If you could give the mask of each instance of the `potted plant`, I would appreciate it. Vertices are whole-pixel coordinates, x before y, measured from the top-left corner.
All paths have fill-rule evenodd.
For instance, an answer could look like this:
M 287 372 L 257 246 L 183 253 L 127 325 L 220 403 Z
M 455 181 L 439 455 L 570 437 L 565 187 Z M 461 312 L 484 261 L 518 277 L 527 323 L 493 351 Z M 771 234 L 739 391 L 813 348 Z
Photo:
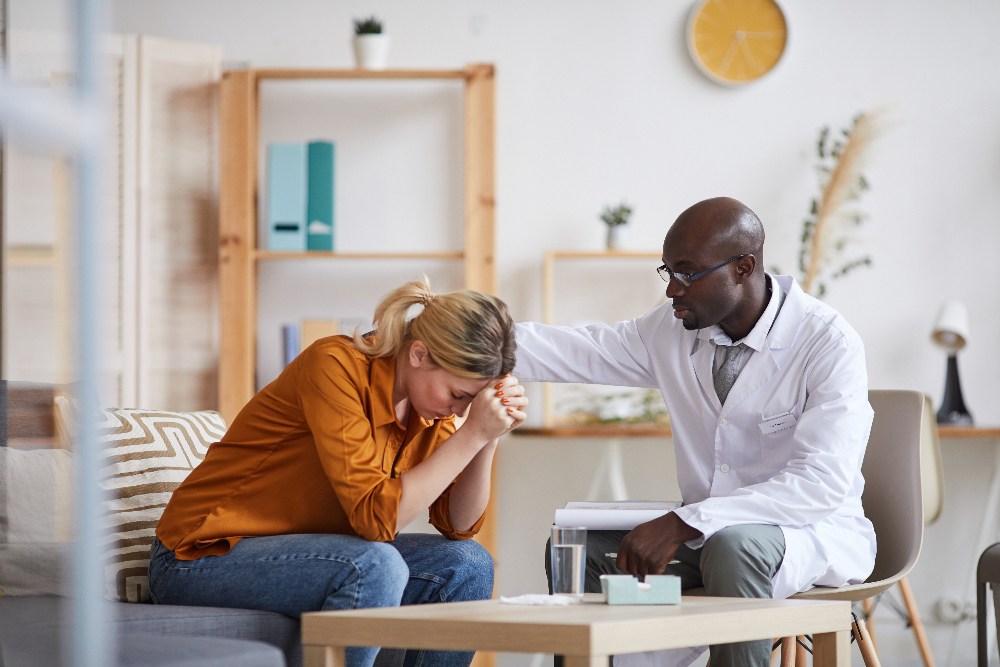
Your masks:
M 363 69 L 382 70 L 386 69 L 387 65 L 389 46 L 389 36 L 384 34 L 382 22 L 375 16 L 364 19 L 354 19 L 354 33 L 353 43 L 357 67 Z
M 622 250 L 624 245 L 625 227 L 633 210 L 624 202 L 618 206 L 613 208 L 609 206 L 605 207 L 600 217 L 603 222 L 608 226 L 606 246 L 608 250 Z

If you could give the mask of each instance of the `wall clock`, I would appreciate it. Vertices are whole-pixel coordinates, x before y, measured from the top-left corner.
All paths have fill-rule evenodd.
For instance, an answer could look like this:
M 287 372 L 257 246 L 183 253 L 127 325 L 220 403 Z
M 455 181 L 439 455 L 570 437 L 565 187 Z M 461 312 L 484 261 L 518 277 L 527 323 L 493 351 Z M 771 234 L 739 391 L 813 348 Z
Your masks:
M 787 38 L 787 27 L 784 14 L 774 0 L 701 0 L 693 8 L 687 27 L 687 40 L 690 53 L 699 69 L 712 80 L 724 85 L 739 86 L 760 78 L 777 64 L 785 49 Z

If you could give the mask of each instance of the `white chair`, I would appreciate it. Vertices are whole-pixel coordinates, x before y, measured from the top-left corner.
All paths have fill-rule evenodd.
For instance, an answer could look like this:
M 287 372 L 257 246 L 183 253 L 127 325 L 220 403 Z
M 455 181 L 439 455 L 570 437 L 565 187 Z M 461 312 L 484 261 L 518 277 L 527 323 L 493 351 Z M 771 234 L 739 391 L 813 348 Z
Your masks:
M 925 395 L 925 402 L 921 431 L 921 468 L 924 523 L 925 528 L 931 525 L 939 518 L 943 504 L 943 470 L 936 417 L 931 398 Z M 901 609 L 894 599 L 884 597 L 891 593 L 892 588 L 875 597 L 863 601 L 864 618 L 867 623 L 873 646 L 877 653 L 878 643 L 875 628 L 874 609 L 880 600 L 887 603 L 912 630 L 925 667 L 935 667 L 935 663 L 914 596 L 909 586 L 908 577 L 904 575 L 897 584 L 905 608 Z
M 921 393 L 914 391 L 892 390 L 871 390 L 868 399 L 874 411 L 874 420 L 862 469 L 865 480 L 865 488 L 862 498 L 866 516 L 871 520 L 877 537 L 878 547 L 874 569 L 865 583 L 835 588 L 817 587 L 791 597 L 801 599 L 864 601 L 887 590 L 905 577 L 917 561 L 921 548 L 924 525 L 924 503 L 921 466 L 922 434 L 927 414 L 934 414 Z M 853 631 L 867 667 L 879 667 L 877 655 L 863 620 L 859 619 Z M 801 647 L 797 652 L 795 638 L 785 638 L 782 643 L 782 667 L 804 663 L 805 653 Z M 904 580 L 901 586 L 906 598 L 909 586 Z M 935 514 L 939 511 L 940 498 L 939 494 Z M 911 614 L 919 621 L 914 608 Z

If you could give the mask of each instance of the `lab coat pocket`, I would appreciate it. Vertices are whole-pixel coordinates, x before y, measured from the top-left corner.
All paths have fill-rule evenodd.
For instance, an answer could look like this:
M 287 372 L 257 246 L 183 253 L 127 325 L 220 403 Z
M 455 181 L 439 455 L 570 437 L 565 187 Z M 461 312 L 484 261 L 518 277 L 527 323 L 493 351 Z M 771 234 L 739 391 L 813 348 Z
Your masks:
M 762 415 L 759 423 L 761 452 L 762 460 L 769 468 L 773 468 L 772 473 L 776 473 L 785 467 L 792 454 L 791 441 L 797 419 L 791 410 L 771 415 Z

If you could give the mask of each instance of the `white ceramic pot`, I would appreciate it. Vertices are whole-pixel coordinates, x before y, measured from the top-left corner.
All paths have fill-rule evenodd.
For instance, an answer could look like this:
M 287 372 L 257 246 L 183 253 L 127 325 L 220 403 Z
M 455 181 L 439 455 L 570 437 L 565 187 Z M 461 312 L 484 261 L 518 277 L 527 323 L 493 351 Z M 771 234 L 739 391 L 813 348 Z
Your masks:
M 387 65 L 390 41 L 387 34 L 364 34 L 354 36 L 353 42 L 357 67 L 362 69 L 381 70 L 386 69 Z
M 607 232 L 607 240 L 606 242 L 608 250 L 624 250 L 625 248 L 627 235 L 626 225 L 609 225 Z

